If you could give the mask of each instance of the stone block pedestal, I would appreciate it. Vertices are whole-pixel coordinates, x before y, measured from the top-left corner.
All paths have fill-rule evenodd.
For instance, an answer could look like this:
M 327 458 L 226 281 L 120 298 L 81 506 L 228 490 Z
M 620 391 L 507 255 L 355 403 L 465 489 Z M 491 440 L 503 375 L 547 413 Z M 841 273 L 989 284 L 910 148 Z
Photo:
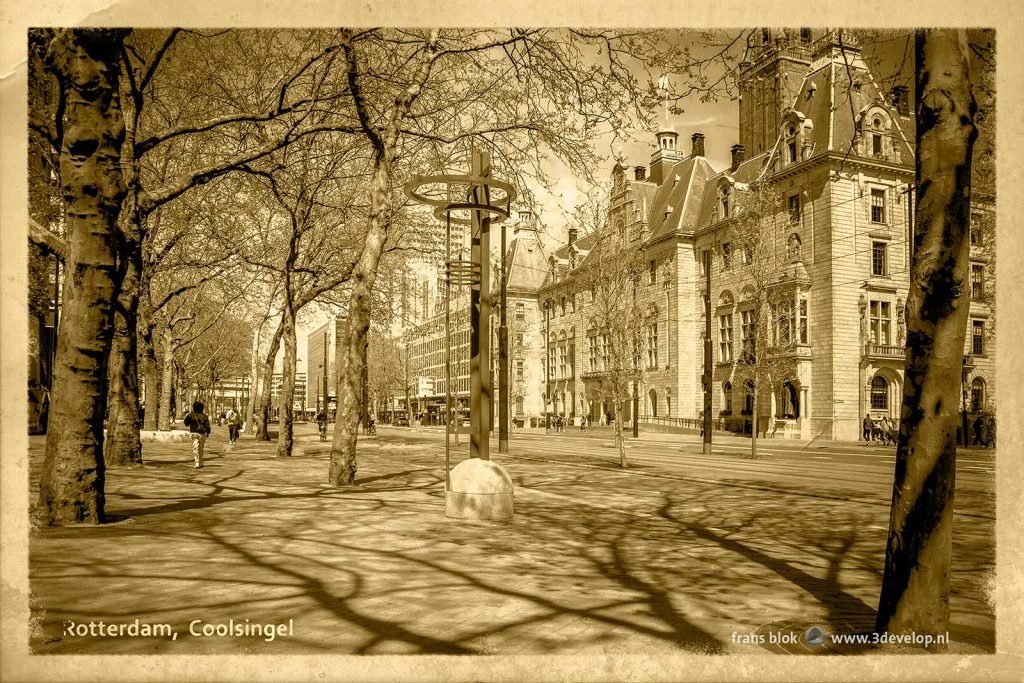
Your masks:
M 513 485 L 510 475 L 500 466 L 493 462 L 476 458 L 471 458 L 458 464 L 450 473 L 450 489 L 446 494 L 446 516 L 451 518 L 481 520 L 505 520 L 513 518 Z

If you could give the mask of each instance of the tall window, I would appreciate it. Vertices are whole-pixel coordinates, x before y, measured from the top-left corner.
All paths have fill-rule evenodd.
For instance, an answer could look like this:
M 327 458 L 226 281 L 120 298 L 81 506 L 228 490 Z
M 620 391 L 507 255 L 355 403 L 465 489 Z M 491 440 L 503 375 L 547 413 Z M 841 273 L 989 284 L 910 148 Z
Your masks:
M 750 362 L 754 359 L 755 345 L 755 324 L 752 310 L 745 310 L 740 312 L 741 316 L 741 338 L 743 361 Z
M 800 41 L 803 43 L 807 43 L 811 42 L 811 29 L 807 28 L 800 28 Z
M 889 384 L 883 376 L 876 375 L 872 380 L 870 392 L 870 402 L 872 410 L 887 410 L 889 404 L 888 400 L 889 396 Z
M 719 190 L 720 210 L 721 208 L 722 219 L 726 219 L 730 216 L 731 202 L 731 192 L 729 186 L 725 185 Z
M 972 320 L 972 353 L 976 355 L 984 355 L 985 351 L 984 334 L 985 323 L 981 320 Z
M 732 413 L 732 405 L 733 395 L 732 384 L 727 381 L 723 385 L 723 413 L 730 416 Z
M 567 378 L 567 347 L 564 341 L 559 344 L 559 378 Z
M 553 339 L 550 339 L 548 346 L 548 379 L 553 380 L 556 376 L 555 372 L 556 370 L 556 345 Z
M 872 275 L 877 276 L 883 276 L 887 275 L 887 242 L 875 241 L 872 244 Z
M 654 370 L 658 365 L 658 325 L 657 321 L 653 321 L 647 327 L 647 367 Z
M 560 316 L 566 316 L 566 297 L 562 296 L 560 300 Z
M 729 270 L 732 266 L 732 254 L 731 243 L 727 242 L 721 244 L 722 270 Z
M 789 219 L 792 224 L 799 224 L 801 221 L 801 199 L 799 194 L 794 194 L 788 198 Z
M 871 343 L 875 344 L 890 345 L 891 314 L 891 306 L 890 302 L 884 301 L 870 301 L 870 329 Z
M 886 223 L 886 196 L 885 189 L 871 189 L 871 221 L 877 223 Z
M 752 415 L 754 410 L 754 404 L 755 386 L 753 382 L 748 380 L 745 384 L 744 389 L 744 406 L 742 414 L 748 415 Z
M 522 415 L 525 411 L 524 400 L 524 396 L 517 396 L 515 401 L 515 405 L 516 415 Z
M 649 284 L 656 284 L 657 280 L 657 265 L 656 260 L 651 259 L 649 265 Z
M 525 381 L 525 364 L 523 360 L 516 360 L 516 379 L 519 381 Z
M 806 298 L 801 296 L 798 302 L 798 343 L 803 344 L 808 344 L 808 302 Z
M 984 296 L 984 265 L 972 264 L 971 269 L 971 299 L 982 299 Z
M 970 218 L 969 235 L 971 246 L 980 246 L 984 244 L 984 235 L 981 228 L 980 222 L 981 216 L 973 213 Z
M 522 302 L 517 302 L 515 305 L 515 317 L 516 321 L 521 322 L 525 322 L 525 304 Z
M 599 353 L 598 338 L 595 334 L 588 336 L 588 348 L 589 368 L 591 372 L 596 372 L 598 369 L 598 363 Z
M 731 362 L 733 354 L 733 317 L 732 313 L 719 315 L 719 357 L 721 362 Z
M 873 156 L 878 157 L 882 156 L 882 135 L 877 133 L 871 133 L 872 145 L 872 152 Z
M 794 324 L 792 303 L 787 301 L 772 306 L 775 323 L 775 343 L 779 346 L 787 346 L 793 342 L 793 330 Z
M 797 151 L 797 144 L 795 140 L 788 143 L 788 159 L 790 163 L 794 163 L 798 160 Z
M 606 370 L 609 366 L 609 339 L 607 333 L 602 333 L 600 340 L 600 348 L 601 368 Z
M 977 377 L 972 380 L 970 390 L 970 403 L 972 412 L 981 412 L 985 407 L 985 383 L 981 378 Z

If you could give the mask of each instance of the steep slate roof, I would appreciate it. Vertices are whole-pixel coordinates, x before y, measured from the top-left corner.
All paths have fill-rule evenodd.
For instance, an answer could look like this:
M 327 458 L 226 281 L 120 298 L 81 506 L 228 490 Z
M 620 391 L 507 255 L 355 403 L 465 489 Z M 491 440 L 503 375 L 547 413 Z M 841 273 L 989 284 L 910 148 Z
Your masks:
M 708 179 L 699 198 L 699 216 L 696 222 L 697 226 L 702 227 L 710 225 L 713 221 L 712 217 L 718 202 L 718 188 L 720 179 L 728 177 L 737 183 L 748 184 L 758 179 L 762 173 L 764 162 L 768 155 L 767 151 L 741 163 L 735 172 L 727 170 L 717 173 Z M 738 194 L 734 192 L 734 203 Z
M 509 290 L 536 292 L 543 284 L 548 272 L 548 264 L 547 257 L 543 250 L 539 239 L 519 236 L 513 239 L 509 252 L 508 258 L 509 268 L 507 286 Z
M 666 182 L 658 188 L 650 205 L 649 217 L 650 239 L 656 239 L 675 231 L 692 232 L 696 229 L 701 211 L 701 198 L 709 179 L 715 175 L 715 171 L 703 156 L 697 157 L 692 156 L 673 165 L 666 174 Z M 671 207 L 670 215 L 665 216 L 667 207 Z

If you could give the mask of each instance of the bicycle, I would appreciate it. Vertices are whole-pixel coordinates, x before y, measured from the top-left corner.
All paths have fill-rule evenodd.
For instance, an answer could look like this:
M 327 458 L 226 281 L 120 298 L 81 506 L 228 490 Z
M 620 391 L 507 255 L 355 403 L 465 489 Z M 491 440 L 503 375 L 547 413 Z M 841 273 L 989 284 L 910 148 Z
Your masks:
M 370 435 L 376 435 L 377 431 L 375 423 L 370 423 L 367 429 L 367 434 Z

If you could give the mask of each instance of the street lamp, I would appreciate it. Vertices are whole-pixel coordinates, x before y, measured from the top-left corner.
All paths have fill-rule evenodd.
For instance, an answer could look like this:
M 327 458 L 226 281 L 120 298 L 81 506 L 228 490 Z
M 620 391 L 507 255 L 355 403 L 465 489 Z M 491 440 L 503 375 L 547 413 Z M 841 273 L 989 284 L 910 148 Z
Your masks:
M 552 352 L 550 336 L 550 320 L 551 300 L 547 299 L 544 303 L 545 319 L 545 324 L 546 328 L 545 335 L 545 347 L 546 351 L 545 366 L 545 383 L 544 400 L 545 424 L 546 434 L 550 434 L 550 414 L 548 406 L 548 402 L 550 391 L 550 372 L 551 356 Z

